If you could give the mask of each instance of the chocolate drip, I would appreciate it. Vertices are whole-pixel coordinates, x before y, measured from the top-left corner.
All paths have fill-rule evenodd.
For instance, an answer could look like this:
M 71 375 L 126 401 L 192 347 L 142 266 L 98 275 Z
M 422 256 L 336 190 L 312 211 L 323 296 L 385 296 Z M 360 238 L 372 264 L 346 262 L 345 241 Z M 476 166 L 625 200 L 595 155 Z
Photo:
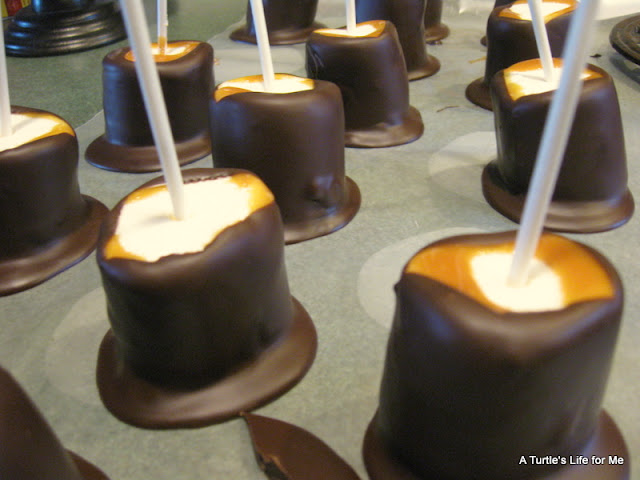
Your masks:
M 342 458 L 323 441 L 306 430 L 291 424 L 276 419 L 254 414 L 243 414 L 251 435 L 257 462 L 269 479 L 274 480 L 359 480 L 358 475 Z

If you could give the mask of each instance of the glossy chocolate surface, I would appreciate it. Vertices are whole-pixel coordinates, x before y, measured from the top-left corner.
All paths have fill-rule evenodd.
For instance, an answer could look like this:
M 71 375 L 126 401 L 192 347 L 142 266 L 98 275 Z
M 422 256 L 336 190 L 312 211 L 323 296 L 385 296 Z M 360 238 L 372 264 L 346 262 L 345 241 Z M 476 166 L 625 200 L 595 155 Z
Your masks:
M 242 415 L 249 429 L 257 462 L 268 478 L 280 480 L 359 480 L 359 476 L 333 449 L 316 436 L 304 429 L 289 423 L 260 415 L 247 413 Z
M 295 386 L 306 374 L 314 360 L 317 347 L 317 337 L 314 325 L 307 312 L 297 300 L 292 299 L 293 307 L 292 326 L 276 342 L 250 361 L 239 365 L 225 377 L 197 388 L 181 388 L 167 387 L 146 381 L 135 374 L 119 354 L 117 342 L 111 330 L 107 332 L 100 346 L 97 365 L 97 382 L 100 395 L 105 406 L 112 414 L 122 421 L 138 427 L 153 429 L 196 428 L 222 422 L 263 405 L 279 397 Z
M 180 386 L 192 386 L 219 379 L 243 362 L 250 360 L 272 343 L 291 326 L 293 311 L 284 262 L 283 234 L 277 206 L 273 203 L 253 213 L 243 221 L 224 230 L 201 252 L 163 257 L 154 262 L 117 258 L 106 259 L 103 251 L 107 241 L 114 233 L 123 204 L 122 200 L 105 219 L 98 246 L 97 257 L 107 298 L 109 319 L 119 344 L 119 353 L 137 375 L 153 383 Z M 186 172 L 185 181 L 189 182 L 229 175 L 233 172 L 204 169 L 193 169 Z M 148 185 L 164 183 L 160 177 Z
M 627 461 L 622 464 L 610 464 L 606 462 L 601 465 L 593 465 L 592 457 L 606 458 L 613 452 L 617 455 L 628 456 L 628 450 L 623 437 L 618 427 L 606 411 L 602 411 L 599 417 L 598 425 L 592 440 L 588 443 L 584 449 L 576 452 L 574 458 L 574 465 L 570 464 L 572 458 L 565 458 L 567 464 L 551 472 L 540 475 L 529 476 L 526 472 L 521 476 L 511 478 L 510 480 L 630 480 L 630 467 Z M 374 415 L 366 431 L 363 444 L 363 455 L 368 475 L 371 480 L 441 480 L 446 479 L 440 473 L 424 476 L 418 475 L 414 472 L 386 447 L 381 439 L 377 427 L 377 416 Z M 469 477 L 447 477 L 446 480 L 465 480 Z M 480 480 L 494 480 L 494 476 L 484 477 L 474 476 Z M 578 463 L 581 457 L 588 459 L 586 464 Z M 531 459 L 526 457 L 527 461 Z
M 119 258 L 105 258 L 104 246 L 115 231 L 122 200 L 107 217 L 104 223 L 97 252 L 97 258 L 107 299 L 107 308 L 114 339 L 107 336 L 101 349 L 98 372 L 101 393 L 109 408 L 126 421 L 148 427 L 171 427 L 214 422 L 247 408 L 263 402 L 292 387 L 306 372 L 315 354 L 315 330 L 305 311 L 290 295 L 284 261 L 283 229 L 277 205 L 273 202 L 254 212 L 244 220 L 223 230 L 203 251 L 184 255 L 170 255 L 151 262 Z M 232 175 L 236 170 L 206 169 L 184 170 L 185 183 Z M 263 371 L 251 363 L 265 360 L 261 355 L 272 358 Z M 227 386 L 234 375 L 244 375 L 235 389 Z M 260 392 L 257 400 L 249 394 L 239 395 L 241 388 Z M 163 184 L 162 177 L 140 187 Z M 292 345 L 297 347 L 296 359 L 290 358 Z M 195 410 L 191 412 L 184 406 L 191 403 Z M 248 373 L 241 373 L 245 366 L 250 366 Z M 157 399 L 147 404 L 149 396 Z M 291 363 L 290 367 L 283 368 L 283 363 Z
M 424 19 L 426 4 L 426 0 L 356 0 L 356 7 L 357 21 L 362 22 L 372 20 L 387 20 L 393 23 L 396 28 L 401 46 L 403 51 L 408 73 L 409 80 L 415 80 L 433 75 L 440 69 L 440 63 L 436 58 L 428 54 L 425 39 Z
M 598 67 L 589 64 L 588 68 L 602 75 L 584 82 L 552 200 L 551 210 L 546 226 L 555 230 L 584 232 L 599 231 L 616 227 L 626 222 L 633 213 L 634 203 L 627 187 L 627 170 L 624 135 L 616 89 L 610 76 Z M 553 91 L 522 97 L 513 102 L 507 90 L 503 72 L 498 72 L 491 85 L 498 150 L 498 157 L 486 170 L 483 180 L 484 196 L 497 210 L 514 220 L 519 220 L 535 162 Z
M 106 475 L 90 464 L 76 455 L 65 450 L 54 432 L 30 398 L 8 371 L 0 366 L 0 443 L 2 450 L 0 457 L 0 478 L 8 480 L 107 480 Z
M 133 172 L 147 172 L 160 170 L 160 164 L 135 69 L 135 63 L 124 57 L 131 51 L 128 46 L 107 53 L 103 60 L 103 96 L 105 127 L 105 134 L 90 144 L 85 155 L 88 161 L 97 166 L 111 170 Z M 208 133 L 208 100 L 214 88 L 213 65 L 213 49 L 208 43 L 200 42 L 195 49 L 173 60 L 156 62 L 171 127 L 180 163 L 185 164 L 203 157 L 210 153 L 210 141 Z
M 497 72 L 521 61 L 539 57 L 536 41 L 531 21 L 505 17 L 500 15 L 502 11 L 509 8 L 509 4 L 493 9 L 489 17 L 487 25 L 487 57 L 485 67 L 485 82 L 489 83 Z M 570 21 L 573 16 L 573 11 L 556 16 L 545 23 L 551 51 L 553 57 L 562 57 L 562 52 Z
M 344 111 L 340 90 L 335 84 L 320 80 L 314 82 L 314 89 L 284 94 L 247 91 L 226 96 L 219 101 L 211 100 L 211 135 L 214 166 L 220 168 L 239 168 L 251 171 L 258 175 L 274 194 L 285 226 L 285 241 L 289 243 L 327 234 L 345 225 L 355 216 L 360 204 L 360 195 L 357 186 L 345 176 L 344 153 Z
M 428 44 L 433 43 L 437 43 L 448 36 L 450 32 L 449 27 L 442 22 L 442 18 L 443 0 L 427 0 L 424 17 L 425 36 L 425 40 Z
M 486 31 L 487 45 L 487 53 L 484 77 L 476 80 L 467 87 L 466 95 L 469 100 L 477 105 L 489 110 L 493 109 L 489 89 L 490 81 L 496 73 L 518 62 L 539 57 L 538 50 L 531 21 L 501 16 L 501 12 L 509 8 L 510 3 L 493 9 L 488 19 Z M 552 55 L 557 58 L 561 58 L 565 39 L 573 11 L 554 17 L 545 23 Z
M 615 298 L 577 303 L 560 310 L 534 313 L 496 313 L 456 290 L 422 275 L 404 273 L 396 286 L 396 311 L 388 345 L 375 429 L 390 455 L 406 466 L 419 478 L 486 478 L 497 479 L 534 478 L 551 473 L 554 467 L 547 465 L 519 465 L 520 456 L 573 455 L 582 452 L 593 439 L 599 421 L 602 400 L 617 338 L 623 301 L 622 285 L 613 267 L 598 253 L 588 249 L 606 271 L 615 287 Z M 435 244 L 456 243 L 488 245 L 514 238 L 515 232 L 450 237 Z M 617 450 L 608 454 L 625 454 Z
M 46 136 L 0 152 L 0 247 L 0 295 L 14 293 L 36 285 L 65 269 L 87 256 L 95 246 L 101 219 L 107 208 L 92 198 L 83 196 L 80 192 L 77 173 L 78 161 L 78 143 L 75 135 L 60 133 Z M 12 107 L 13 113 L 51 114 L 34 109 L 22 107 Z
M 306 55 L 306 68 L 308 77 L 332 82 L 339 86 L 342 95 L 345 114 L 345 142 L 347 146 L 358 147 L 382 147 L 403 144 L 417 139 L 422 135 L 424 128 L 420 113 L 409 104 L 409 90 L 406 66 L 395 28 L 391 22 L 385 21 L 382 33 L 377 36 L 355 37 L 333 36 L 324 34 L 320 31 L 312 34 L 307 42 Z
M 269 43 L 273 45 L 279 45 L 303 43 L 314 30 L 324 26 L 314 21 L 319 0 L 298 0 L 294 1 L 286 0 L 263 0 L 265 20 L 268 32 Z M 247 2 L 246 15 L 246 23 L 231 33 L 231 39 L 255 44 L 257 42 L 252 10 L 249 2 Z

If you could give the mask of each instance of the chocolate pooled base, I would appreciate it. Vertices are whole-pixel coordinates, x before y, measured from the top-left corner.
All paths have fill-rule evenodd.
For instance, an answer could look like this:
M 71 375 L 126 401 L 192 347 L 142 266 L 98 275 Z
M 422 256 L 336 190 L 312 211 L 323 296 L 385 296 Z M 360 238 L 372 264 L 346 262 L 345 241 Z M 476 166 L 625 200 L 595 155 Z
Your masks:
M 443 39 L 449 36 L 450 30 L 448 26 L 441 21 L 442 17 L 443 0 L 427 0 L 426 5 L 424 18 L 425 36 L 425 40 L 427 44 L 438 44 Z
M 490 83 L 494 75 L 501 70 L 521 61 L 538 58 L 539 54 L 531 21 L 500 16 L 501 12 L 509 8 L 510 3 L 494 8 L 488 19 L 486 31 L 487 45 L 487 54 L 484 77 L 475 80 L 466 88 L 465 95 L 469 101 L 487 110 L 493 109 L 490 91 Z M 573 16 L 573 10 L 551 19 L 545 23 L 551 50 L 552 57 L 557 58 L 562 57 L 565 39 L 570 21 Z
M 317 10 L 318 0 L 297 0 L 293 2 L 289 0 L 264 0 L 264 12 L 270 45 L 282 45 L 302 43 L 306 41 L 309 36 L 314 30 L 325 27 L 324 25 L 314 21 Z M 257 42 L 252 10 L 249 2 L 247 2 L 246 15 L 246 23 L 229 34 L 232 40 L 256 44 Z
M 599 232 L 616 228 L 626 223 L 634 212 L 634 200 L 627 186 L 627 170 L 624 135 L 617 94 L 612 78 L 603 70 L 593 65 L 587 67 L 602 76 L 583 81 L 578 104 L 550 206 L 544 224 L 546 228 L 557 231 L 581 233 Z M 503 72 L 499 72 L 494 78 L 490 89 L 493 99 L 498 150 L 498 158 L 486 166 L 482 175 L 483 194 L 490 205 L 500 213 L 516 222 L 520 221 L 553 91 L 525 96 L 513 101 L 508 93 Z
M 388 21 L 377 22 L 366 22 L 374 26 L 383 25 L 381 33 L 369 36 L 342 36 L 327 34 L 322 31 L 314 32 L 307 41 L 306 56 L 306 69 L 308 77 L 333 82 L 340 88 L 344 105 L 345 117 L 345 144 L 349 147 L 375 148 L 406 144 L 419 138 L 425 132 L 420 112 L 409 104 L 409 88 L 406 67 L 395 27 Z
M 618 429 L 601 408 L 620 326 L 623 306 L 623 287 L 615 269 L 601 254 L 584 245 L 576 245 L 596 262 L 612 286 L 611 297 L 576 302 L 557 310 L 518 313 L 509 311 L 500 313 L 465 294 L 425 275 L 404 271 L 395 288 L 397 303 L 388 343 L 377 412 L 366 435 L 364 457 L 372 479 L 466 480 L 470 478 L 486 480 L 595 479 L 622 480 L 629 476 L 628 451 Z M 516 231 L 451 237 L 432 243 L 430 247 L 456 245 L 487 247 L 515 241 Z M 570 465 L 570 455 L 616 455 L 624 459 L 624 464 Z M 567 465 L 532 464 L 529 456 L 566 458 Z
M 105 133 L 91 143 L 85 153 L 86 160 L 93 165 L 108 170 L 132 173 L 143 173 L 161 171 L 160 161 L 153 137 L 135 68 L 135 63 L 124 57 L 132 51 L 128 46 L 107 53 L 103 60 L 103 93 Z M 211 145 L 208 128 L 208 100 L 214 87 L 213 68 L 213 48 L 208 43 L 200 42 L 193 50 L 176 59 L 156 62 L 179 162 L 182 166 L 211 154 Z
M 77 174 L 78 158 L 78 142 L 75 136 L 68 133 L 57 133 L 0 152 L 0 239 L 0 296 L 13 294 L 36 286 L 70 267 L 88 256 L 96 246 L 100 224 L 108 209 L 94 198 L 80 194 Z M 49 113 L 36 109 L 12 106 L 12 113 L 40 114 Z
M 628 462 L 629 455 L 625 442 L 616 424 L 606 411 L 602 411 L 599 418 L 597 429 L 592 440 L 585 449 L 575 454 L 584 456 L 591 462 L 592 455 L 601 458 L 609 456 L 612 452 L 624 458 L 625 464 L 619 465 L 606 465 L 598 466 L 577 464 L 565 467 L 551 473 L 534 476 L 513 477 L 509 480 L 629 480 L 630 470 Z M 377 414 L 369 424 L 365 434 L 362 454 L 370 480 L 467 480 L 468 477 L 444 477 L 439 474 L 420 476 L 414 472 L 387 448 L 380 436 L 377 427 Z M 494 477 L 472 477 L 480 480 L 494 480 Z
M 30 398 L 8 371 L 0 366 L 0 443 L 2 450 L 0 457 L 0 477 L 4 480 L 108 480 L 107 476 L 95 466 L 72 452 L 65 450 L 55 433 Z
M 305 375 L 314 359 L 317 346 L 316 329 L 306 311 L 290 294 L 284 262 L 284 247 L 282 225 L 278 208 L 273 202 L 253 212 L 244 220 L 226 228 L 202 251 L 183 255 L 168 255 L 154 262 L 141 261 L 125 258 L 105 258 L 105 244 L 114 234 L 124 199 L 111 212 L 103 224 L 97 256 L 107 300 L 111 329 L 104 338 L 98 355 L 97 378 L 99 393 L 107 409 L 122 421 L 144 428 L 172 428 L 197 427 L 220 422 L 266 403 L 289 390 Z M 241 171 L 228 169 L 191 169 L 183 171 L 185 183 L 232 175 Z M 163 184 L 163 178 L 158 178 L 139 188 Z

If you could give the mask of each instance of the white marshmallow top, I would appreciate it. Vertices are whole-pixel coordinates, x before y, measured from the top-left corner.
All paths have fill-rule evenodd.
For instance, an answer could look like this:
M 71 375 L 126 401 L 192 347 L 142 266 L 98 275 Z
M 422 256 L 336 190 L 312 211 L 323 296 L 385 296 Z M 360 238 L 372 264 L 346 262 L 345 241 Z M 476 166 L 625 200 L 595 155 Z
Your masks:
M 561 279 L 548 265 L 536 258 L 532 260 L 529 273 L 529 279 L 523 287 L 513 287 L 508 284 L 507 280 L 513 257 L 513 253 L 497 252 L 475 254 L 471 261 L 471 272 L 474 280 L 488 300 L 505 309 L 514 312 L 535 312 L 561 309 L 566 306 Z
M 284 74 L 276 74 L 273 84 L 273 88 L 269 93 L 291 93 L 313 89 L 313 82 L 307 78 Z M 265 87 L 261 76 L 253 76 L 251 77 L 245 77 L 224 82 L 219 85 L 218 89 L 230 87 L 237 88 L 254 92 L 265 92 Z
M 165 49 L 162 53 L 162 55 L 167 56 L 180 56 L 184 54 L 188 50 L 193 48 L 190 44 L 180 43 L 172 44 L 168 43 Z M 153 44 L 151 49 L 154 56 L 160 55 L 161 53 L 159 46 L 157 44 Z
M 562 65 L 554 65 L 552 79 L 548 82 L 545 78 L 543 68 L 539 68 L 522 70 L 518 70 L 516 65 L 509 68 L 504 71 L 505 83 L 510 92 L 512 98 L 542 93 L 554 90 L 558 88 L 562 72 Z M 581 75 L 581 80 L 585 80 L 592 75 L 589 70 L 585 70 Z
M 57 118 L 51 115 L 45 114 L 31 114 L 11 113 L 12 134 L 7 136 L 0 136 L 0 151 L 2 151 L 18 147 L 42 137 L 53 134 L 55 129 L 60 126 L 67 127 L 67 125 L 63 123 Z M 65 129 L 72 133 L 71 126 Z
M 243 220 L 252 213 L 250 189 L 241 187 L 229 177 L 218 178 L 185 184 L 185 201 L 187 214 L 183 220 L 175 220 L 172 215 L 172 207 L 170 197 L 166 188 L 158 189 L 149 194 L 127 200 L 121 211 L 115 232 L 122 247 L 128 252 L 150 262 L 172 254 L 184 254 L 202 251 L 222 230 Z
M 516 3 L 507 9 L 523 20 L 530 21 L 532 20 L 532 16 L 531 12 L 527 3 Z M 555 2 L 542 2 L 542 14 L 545 19 L 548 15 L 552 15 L 555 13 L 567 8 L 569 6 L 567 3 Z
M 329 35 L 347 37 L 365 37 L 375 33 L 378 29 L 374 24 L 368 23 L 362 23 L 358 24 L 353 32 L 348 32 L 346 28 L 338 29 L 320 29 L 316 31 L 319 33 Z

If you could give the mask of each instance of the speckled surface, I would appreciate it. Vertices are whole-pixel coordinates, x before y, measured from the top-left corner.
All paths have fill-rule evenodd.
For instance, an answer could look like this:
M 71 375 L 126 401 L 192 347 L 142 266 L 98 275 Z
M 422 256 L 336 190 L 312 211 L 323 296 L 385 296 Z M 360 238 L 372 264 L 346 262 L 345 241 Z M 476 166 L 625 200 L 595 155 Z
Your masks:
M 481 195 L 480 176 L 483 166 L 496 156 L 492 114 L 469 103 L 463 94 L 468 83 L 483 74 L 485 49 L 480 44 L 486 19 L 485 12 L 457 14 L 445 8 L 444 19 L 451 29 L 451 36 L 428 50 L 442 62 L 442 70 L 432 77 L 410 83 L 411 104 L 420 110 L 426 126 L 423 137 L 409 145 L 375 150 L 353 149 L 346 150 L 346 174 L 358 184 L 362 194 L 362 208 L 350 224 L 332 235 L 285 247 L 291 293 L 305 306 L 317 327 L 319 346 L 316 362 L 301 383 L 281 398 L 260 409 L 259 413 L 299 425 L 320 437 L 366 478 L 360 451 L 365 429 L 375 410 L 387 336 L 394 303 L 392 288 L 404 263 L 419 248 L 436 239 L 458 233 L 512 229 L 516 226 L 490 208 Z M 55 429 L 65 445 L 99 466 L 114 480 L 206 480 L 215 479 L 254 480 L 264 478 L 254 460 L 248 433 L 242 419 L 195 430 L 146 431 L 125 425 L 110 415 L 100 402 L 95 385 L 95 365 L 98 346 L 108 327 L 95 255 L 36 288 L 0 300 L 0 363 L 16 377 Z M 625 314 L 604 405 L 621 428 L 631 453 L 632 478 L 640 478 L 640 348 L 640 263 L 636 254 L 640 225 L 637 214 L 624 226 L 611 232 L 570 236 L 601 250 L 620 271 L 626 290 Z M 100 63 L 103 55 L 121 43 L 91 51 L 59 57 L 32 59 L 8 59 L 13 103 L 50 110 L 69 120 L 77 130 L 82 153 L 91 140 L 102 133 Z M 232 25 L 244 21 L 244 2 L 183 1 L 171 5 L 170 39 L 211 40 L 219 62 L 215 67 L 216 82 L 259 72 L 256 47 L 228 41 Z M 631 191 L 640 199 L 640 171 L 636 160 L 640 152 L 640 68 L 623 60 L 608 44 L 608 33 L 619 18 L 600 23 L 591 61 L 614 75 L 622 107 Z M 122 197 L 155 175 L 114 173 L 97 169 L 80 159 L 80 189 L 111 207 Z M 299 46 L 273 48 L 277 71 L 301 74 L 304 70 L 304 48 Z M 318 18 L 333 27 L 343 25 L 341 1 L 321 0 Z M 211 157 L 196 162 L 193 167 L 211 167 Z

